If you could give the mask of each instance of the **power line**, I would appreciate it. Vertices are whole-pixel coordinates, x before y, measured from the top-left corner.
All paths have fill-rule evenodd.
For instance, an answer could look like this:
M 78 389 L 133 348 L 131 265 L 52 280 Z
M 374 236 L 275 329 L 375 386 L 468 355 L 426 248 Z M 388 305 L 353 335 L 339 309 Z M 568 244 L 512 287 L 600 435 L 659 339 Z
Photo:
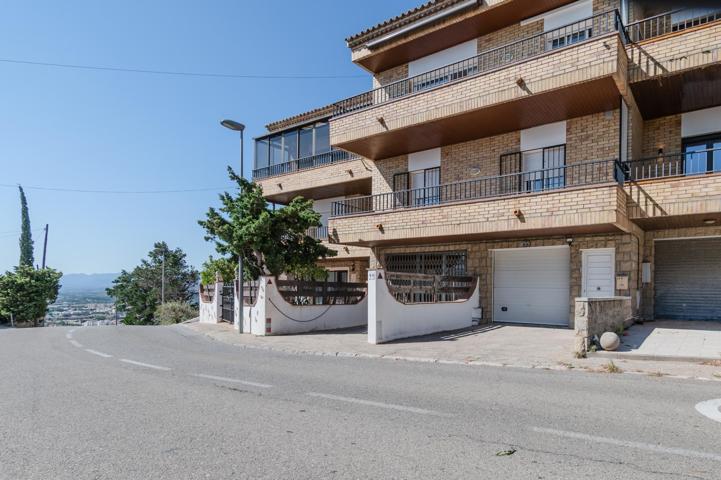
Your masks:
M 338 79 L 365 78 L 364 75 L 311 74 L 234 74 L 203 72 L 191 72 L 147 69 L 104 66 L 77 64 L 71 64 L 0 58 L 0 62 L 12 64 L 16 64 L 71 69 L 131 73 L 174 76 L 219 78 L 242 79 L 291 79 L 295 80 L 312 79 Z
M 23 189 L 34 190 L 53 191 L 57 192 L 76 193 L 109 194 L 162 194 L 185 193 L 216 191 L 223 191 L 234 188 L 230 186 L 226 187 L 191 188 L 185 189 L 163 190 L 107 190 L 85 189 L 80 189 L 53 187 L 29 186 L 23 185 Z M 5 184 L 0 184 L 0 187 L 13 188 L 17 188 L 17 185 Z

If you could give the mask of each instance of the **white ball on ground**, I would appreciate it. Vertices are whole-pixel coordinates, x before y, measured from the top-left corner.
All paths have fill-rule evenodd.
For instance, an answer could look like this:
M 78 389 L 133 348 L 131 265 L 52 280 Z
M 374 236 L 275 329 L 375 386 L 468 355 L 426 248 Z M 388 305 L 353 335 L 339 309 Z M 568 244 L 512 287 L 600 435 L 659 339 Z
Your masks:
M 606 332 L 601 336 L 600 341 L 601 346 L 604 350 L 609 351 L 614 351 L 618 349 L 620 345 L 620 340 L 619 336 L 615 333 L 611 332 Z

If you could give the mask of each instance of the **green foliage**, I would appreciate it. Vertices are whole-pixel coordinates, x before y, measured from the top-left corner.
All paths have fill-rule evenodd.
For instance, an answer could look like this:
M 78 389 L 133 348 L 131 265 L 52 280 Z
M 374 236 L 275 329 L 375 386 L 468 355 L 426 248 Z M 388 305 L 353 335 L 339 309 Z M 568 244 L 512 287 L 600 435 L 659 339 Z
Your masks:
M 60 287 L 60 280 L 62 273 L 50 268 L 37 270 L 31 266 L 22 265 L 17 267 L 12 271 L 0 276 L 0 315 L 7 318 L 14 317 L 16 324 L 37 326 L 44 319 L 49 305 L 56 301 Z
M 198 309 L 186 303 L 178 302 L 167 302 L 157 308 L 155 315 L 154 322 L 160 325 L 168 325 L 177 324 L 194 318 L 198 316 Z
M 229 177 L 239 185 L 240 193 L 234 196 L 226 192 L 220 196 L 222 207 L 218 210 L 210 208 L 206 215 L 206 219 L 198 222 L 207 232 L 205 240 L 215 242 L 216 251 L 236 265 L 240 254 L 244 259 L 245 280 L 253 280 L 264 274 L 278 275 L 282 273 L 305 274 L 314 267 L 318 259 L 335 256 L 336 252 L 326 247 L 319 241 L 307 235 L 308 228 L 321 226 L 319 214 L 312 209 L 312 201 L 301 198 L 297 198 L 284 208 L 272 211 L 263 197 L 262 188 L 258 185 L 241 178 L 229 167 Z
M 193 297 L 198 279 L 198 272 L 186 263 L 186 255 L 180 248 L 171 250 L 165 242 L 158 242 L 141 263 L 130 272 L 123 270 L 117 279 L 113 281 L 114 286 L 106 290 L 107 294 L 114 298 L 117 310 L 126 313 L 124 323 L 131 325 L 143 325 L 156 324 L 155 315 L 157 308 L 161 304 L 163 259 L 165 259 L 165 302 L 174 302 L 189 303 Z
M 20 185 L 19 188 L 21 207 L 21 226 L 20 249 L 20 255 L 19 266 L 34 266 L 34 253 L 29 214 L 26 196 L 23 189 Z
M 216 281 L 216 275 L 219 274 L 223 282 L 233 282 L 236 276 L 237 263 L 233 263 L 230 259 L 222 258 L 214 259 L 212 256 L 203 264 L 200 276 L 201 274 L 201 283 L 204 285 L 213 285 Z

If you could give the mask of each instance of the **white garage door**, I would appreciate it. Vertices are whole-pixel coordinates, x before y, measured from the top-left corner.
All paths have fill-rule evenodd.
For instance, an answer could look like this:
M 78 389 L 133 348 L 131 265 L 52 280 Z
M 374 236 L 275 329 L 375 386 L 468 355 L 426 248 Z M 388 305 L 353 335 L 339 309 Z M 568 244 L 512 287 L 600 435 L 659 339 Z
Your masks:
M 494 251 L 494 278 L 493 282 L 494 308 L 493 321 L 501 322 L 569 326 L 570 270 L 570 247 L 563 247 L 508 249 Z

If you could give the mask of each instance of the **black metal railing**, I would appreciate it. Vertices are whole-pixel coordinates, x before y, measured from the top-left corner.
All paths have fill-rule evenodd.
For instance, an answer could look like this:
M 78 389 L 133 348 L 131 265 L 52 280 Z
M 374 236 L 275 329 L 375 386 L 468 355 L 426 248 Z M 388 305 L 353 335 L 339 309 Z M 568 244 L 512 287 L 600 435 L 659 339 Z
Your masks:
M 613 182 L 624 183 L 624 166 L 616 160 L 604 160 L 566 165 L 540 170 L 494 176 L 416 189 L 392 192 L 348 199 L 332 203 L 331 217 L 337 217 L 423 207 L 496 197 L 504 197 L 523 194 L 537 193 L 553 190 Z
M 398 302 L 405 304 L 432 303 L 442 303 L 469 300 L 476 286 L 477 278 L 472 276 L 460 276 L 434 275 L 410 273 L 386 272 L 386 281 L 389 291 Z
M 700 150 L 666 154 L 631 161 L 624 163 L 624 171 L 627 179 L 633 181 L 678 176 L 696 175 L 721 172 L 721 149 L 698 149 Z
M 351 305 L 360 303 L 366 295 L 367 291 L 367 283 L 330 282 L 324 281 L 286 280 L 275 280 L 278 290 L 286 301 L 293 305 Z
M 226 322 L 230 323 L 234 323 L 235 314 L 234 309 L 235 297 L 234 286 L 232 283 L 223 285 L 221 295 L 221 319 Z
M 255 305 L 258 293 L 259 287 L 259 283 L 258 279 L 253 281 L 248 281 L 244 282 L 243 289 L 243 304 L 246 306 L 251 306 Z M 237 278 L 234 283 L 235 285 L 236 291 L 239 297 L 239 283 Z
M 631 42 L 639 42 L 659 36 L 680 31 L 719 20 L 721 20 L 721 7 L 711 9 L 688 8 L 675 10 L 656 15 L 630 24 L 626 27 L 627 36 Z
M 442 85 L 448 84 L 470 77 L 482 74 L 520 62 L 556 49 L 583 42 L 613 32 L 620 32 L 625 39 L 625 32 L 619 12 L 615 10 L 598 14 L 586 19 L 483 52 L 471 58 L 436 69 L 426 73 L 388 84 L 365 93 L 337 102 L 332 115 L 336 116 L 368 108 Z
M 253 179 L 260 179 L 290 173 L 301 170 L 309 169 L 356 159 L 360 157 L 356 155 L 343 150 L 333 150 L 325 153 L 290 161 L 253 170 Z
M 319 227 L 312 227 L 307 230 L 307 235 L 314 239 L 324 241 L 328 240 L 329 233 L 328 226 L 321 226 Z

